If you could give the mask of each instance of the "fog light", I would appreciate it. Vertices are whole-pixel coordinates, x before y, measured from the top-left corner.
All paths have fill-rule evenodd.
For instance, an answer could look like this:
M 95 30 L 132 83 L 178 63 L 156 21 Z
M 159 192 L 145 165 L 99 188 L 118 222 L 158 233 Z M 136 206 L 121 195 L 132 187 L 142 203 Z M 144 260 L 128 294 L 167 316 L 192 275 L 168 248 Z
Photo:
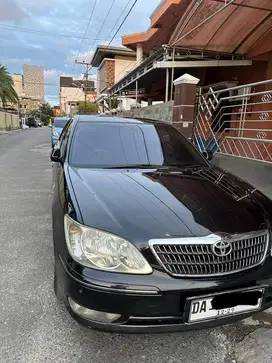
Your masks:
M 82 306 L 73 301 L 69 296 L 68 299 L 70 306 L 74 313 L 75 313 L 81 317 L 90 320 L 98 322 L 106 323 L 110 323 L 118 319 L 122 315 L 111 313 L 110 313 L 99 311 L 89 309 Z

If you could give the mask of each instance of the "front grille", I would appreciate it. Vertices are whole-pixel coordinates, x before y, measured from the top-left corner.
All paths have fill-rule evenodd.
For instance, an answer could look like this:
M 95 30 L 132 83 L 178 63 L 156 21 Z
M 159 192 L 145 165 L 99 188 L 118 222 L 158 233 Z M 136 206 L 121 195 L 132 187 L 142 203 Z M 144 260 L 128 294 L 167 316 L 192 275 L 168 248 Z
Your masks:
M 231 274 L 255 267 L 263 262 L 266 256 L 269 243 L 269 234 L 267 230 L 260 232 L 255 232 L 245 235 L 236 235 L 229 238 L 221 239 L 219 236 L 213 235 L 201 238 L 172 239 L 164 240 L 151 240 L 150 243 L 152 251 L 159 262 L 169 274 L 176 276 L 197 277 L 214 276 Z M 214 246 L 218 241 L 227 241 L 231 247 L 231 252 L 225 256 L 219 256 L 215 253 Z

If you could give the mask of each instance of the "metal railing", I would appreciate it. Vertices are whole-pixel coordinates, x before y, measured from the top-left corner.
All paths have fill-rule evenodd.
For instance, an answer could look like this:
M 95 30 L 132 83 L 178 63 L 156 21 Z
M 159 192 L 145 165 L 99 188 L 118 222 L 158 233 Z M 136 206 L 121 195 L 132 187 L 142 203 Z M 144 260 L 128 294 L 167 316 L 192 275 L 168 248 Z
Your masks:
M 268 162 L 272 162 L 272 80 L 265 81 L 228 88 L 223 88 L 215 91 L 211 86 L 205 94 L 201 88 L 198 91 L 193 141 L 200 151 L 210 151 L 222 154 Z

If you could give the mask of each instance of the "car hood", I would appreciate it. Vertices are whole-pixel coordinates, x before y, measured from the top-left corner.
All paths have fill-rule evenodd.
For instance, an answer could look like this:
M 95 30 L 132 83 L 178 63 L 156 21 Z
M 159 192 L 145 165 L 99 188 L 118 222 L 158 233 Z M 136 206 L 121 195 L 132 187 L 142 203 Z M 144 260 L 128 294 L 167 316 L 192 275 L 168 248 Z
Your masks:
M 213 233 L 220 232 L 235 234 L 267 228 L 269 224 L 268 217 L 265 211 L 254 197 L 254 189 L 246 183 L 217 168 L 190 169 L 177 172 L 126 170 L 108 170 L 80 169 L 69 167 L 68 170 L 84 224 L 93 227 L 124 237 L 131 241 L 140 243 L 153 238 L 203 236 Z

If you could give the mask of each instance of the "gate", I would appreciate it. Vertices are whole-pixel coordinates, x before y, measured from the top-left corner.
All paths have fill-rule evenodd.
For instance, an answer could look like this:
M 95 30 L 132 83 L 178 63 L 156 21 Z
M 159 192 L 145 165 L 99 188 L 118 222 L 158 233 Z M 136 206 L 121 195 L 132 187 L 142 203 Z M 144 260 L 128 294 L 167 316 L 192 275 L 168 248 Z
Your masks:
M 198 91 L 193 134 L 193 140 L 198 149 L 202 152 L 206 151 L 243 158 L 258 160 L 263 162 L 272 163 L 272 80 L 259 82 L 235 87 L 216 90 L 210 87 L 206 93 L 201 87 Z

